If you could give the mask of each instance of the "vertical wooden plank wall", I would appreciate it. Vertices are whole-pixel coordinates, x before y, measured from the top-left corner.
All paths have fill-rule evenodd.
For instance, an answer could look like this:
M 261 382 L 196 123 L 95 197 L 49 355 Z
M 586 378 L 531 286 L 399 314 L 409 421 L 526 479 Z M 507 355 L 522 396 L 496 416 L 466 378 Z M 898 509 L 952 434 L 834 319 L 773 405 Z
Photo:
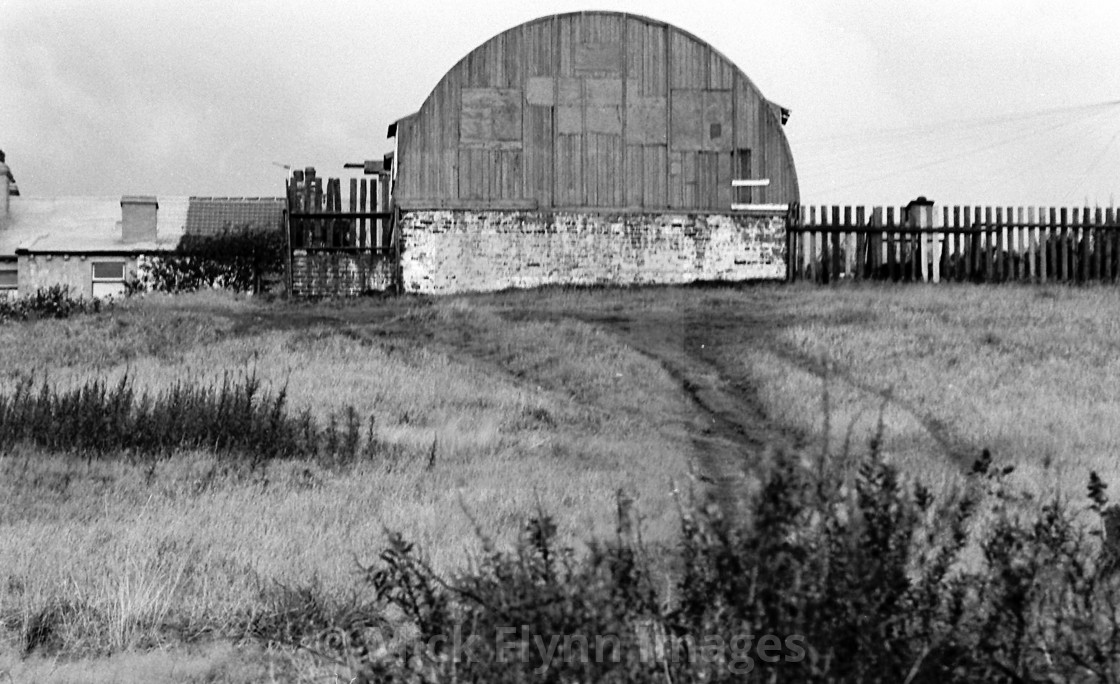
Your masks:
M 580 209 L 608 208 L 729 211 L 734 200 L 730 180 L 742 176 L 771 179 L 768 186 L 746 190 L 752 203 L 797 203 L 797 175 L 782 127 L 780 109 L 764 99 L 744 74 L 710 45 L 670 25 L 623 13 L 585 12 L 558 15 L 531 22 L 502 33 L 471 52 L 444 76 L 417 114 L 398 123 L 398 202 L 431 208 L 535 206 Z

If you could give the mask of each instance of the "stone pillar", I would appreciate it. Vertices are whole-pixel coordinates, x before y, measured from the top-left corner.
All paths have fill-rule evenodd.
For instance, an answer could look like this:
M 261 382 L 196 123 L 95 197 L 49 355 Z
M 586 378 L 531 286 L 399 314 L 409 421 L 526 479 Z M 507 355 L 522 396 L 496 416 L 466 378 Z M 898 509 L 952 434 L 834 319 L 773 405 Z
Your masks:
M 926 281 L 930 279 L 931 267 L 934 282 L 939 281 L 939 273 L 936 266 L 939 262 L 941 248 L 940 235 L 924 232 L 919 234 L 919 239 L 915 242 L 919 249 L 912 256 L 912 262 L 920 271 L 920 281 Z M 922 196 L 910 201 L 905 208 L 905 225 L 912 228 L 929 229 L 934 228 L 934 202 Z

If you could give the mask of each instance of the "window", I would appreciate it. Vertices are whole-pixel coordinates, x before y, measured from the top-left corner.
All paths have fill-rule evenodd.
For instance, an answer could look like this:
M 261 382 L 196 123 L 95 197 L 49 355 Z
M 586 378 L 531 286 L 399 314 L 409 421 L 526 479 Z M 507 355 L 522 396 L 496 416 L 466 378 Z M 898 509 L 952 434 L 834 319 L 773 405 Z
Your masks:
M 0 291 L 17 289 L 18 285 L 18 266 L 16 261 L 7 261 L 5 262 L 0 262 Z
M 111 262 L 93 262 L 92 267 L 92 293 L 94 297 L 100 298 L 124 294 L 125 261 L 113 261 Z

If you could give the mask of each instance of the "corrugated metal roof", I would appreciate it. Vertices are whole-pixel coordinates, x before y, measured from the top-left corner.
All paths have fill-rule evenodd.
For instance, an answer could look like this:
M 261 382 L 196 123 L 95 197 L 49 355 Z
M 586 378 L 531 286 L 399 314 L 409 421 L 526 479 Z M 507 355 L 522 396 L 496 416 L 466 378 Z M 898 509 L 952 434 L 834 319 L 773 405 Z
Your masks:
M 189 197 L 158 197 L 156 241 L 124 243 L 120 226 L 121 214 L 121 196 L 107 197 L 27 197 L 13 198 L 10 203 L 10 215 L 8 224 L 0 233 L 0 256 L 13 256 L 17 249 L 35 252 L 61 252 L 76 253 L 161 251 L 175 249 L 184 232 L 189 205 Z

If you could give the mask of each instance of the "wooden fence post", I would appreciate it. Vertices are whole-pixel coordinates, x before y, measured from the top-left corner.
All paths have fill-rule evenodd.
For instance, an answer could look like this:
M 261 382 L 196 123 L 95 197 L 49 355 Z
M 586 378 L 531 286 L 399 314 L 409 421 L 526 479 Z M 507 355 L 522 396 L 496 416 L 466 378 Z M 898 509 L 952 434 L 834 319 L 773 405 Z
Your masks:
M 809 208 L 803 205 L 799 207 L 799 221 L 797 237 L 797 251 L 796 276 L 798 280 L 804 280 L 806 277 L 807 261 L 807 236 L 806 231 L 809 224 Z
M 1070 279 L 1070 258 L 1068 240 L 1069 227 L 1068 229 L 1069 217 L 1068 210 L 1062 207 L 1059 211 L 1060 228 L 1059 226 L 1059 254 L 1060 274 L 1059 278 L 1060 282 L 1067 283 Z
M 360 211 L 364 213 L 367 211 L 369 197 L 368 193 L 369 179 L 362 178 L 360 182 L 360 197 L 359 201 Z M 367 232 L 369 225 L 369 220 L 364 218 L 359 221 L 358 247 L 365 248 L 367 244 Z
M 950 209 L 948 205 L 942 206 L 941 232 L 934 235 L 935 243 L 935 249 L 937 252 L 937 270 L 935 273 L 935 282 L 939 282 L 943 277 L 946 281 L 951 280 L 950 270 L 951 244 L 949 237 L 951 224 L 950 221 Z
M 852 211 L 852 207 L 849 205 L 844 207 L 844 225 L 848 229 L 844 236 L 843 265 L 844 275 L 849 278 L 853 278 L 853 266 L 856 248 L 855 247 L 855 237 L 857 233 L 853 232 Z
M 1022 208 L 1008 207 L 1008 220 L 1012 225 L 1011 238 L 1010 240 L 1012 252 L 1012 266 L 1013 278 L 1017 281 L 1023 279 L 1025 270 L 1025 263 L 1026 251 L 1024 247 L 1023 238 L 1024 230 L 1022 224 Z
M 843 250 L 843 234 L 841 230 L 843 227 L 841 220 L 842 212 L 840 206 L 833 206 L 830 213 L 831 217 L 830 224 L 831 224 L 830 253 L 831 260 L 829 272 L 832 284 L 838 283 L 842 280 L 843 272 L 844 257 Z
M 832 270 L 832 239 L 829 231 L 833 226 L 831 218 L 831 212 L 829 206 L 821 206 L 822 227 L 821 240 L 822 245 L 821 256 L 821 280 L 822 284 L 828 284 L 833 275 Z
M 358 239 L 358 219 L 352 219 L 347 222 L 347 232 L 346 247 L 356 247 Z M 358 178 L 349 178 L 349 200 L 348 205 L 351 213 L 357 212 L 358 190 Z
M 1004 233 L 1008 227 L 1004 223 L 1004 207 L 996 207 L 996 261 L 992 265 L 996 267 L 992 269 L 995 274 L 995 278 L 996 282 L 1003 282 L 1007 277 L 1007 273 L 1004 262 L 1004 256 L 1007 252 L 1004 237 Z
M 1047 274 L 1051 281 L 1061 282 L 1061 268 L 1059 260 L 1060 254 L 1057 209 L 1052 207 L 1048 210 L 1042 207 L 1041 211 L 1047 216 L 1045 220 L 1048 239 L 1047 240 L 1047 256 L 1049 263 Z
M 809 242 L 807 273 L 806 278 L 814 283 L 819 283 L 819 268 L 817 265 L 817 242 L 815 230 L 817 226 L 817 206 L 812 206 L 809 208 L 810 214 L 808 238 Z
M 859 281 L 865 278 L 868 258 L 867 250 L 869 233 L 862 232 L 865 227 L 865 207 L 860 205 L 855 208 L 855 222 L 860 232 L 855 232 L 856 242 L 856 256 L 854 276 L 855 280 Z
M 1097 224 L 1101 227 L 1099 232 L 1101 252 L 1101 278 L 1102 282 L 1111 282 L 1113 274 L 1111 242 L 1110 237 L 1111 232 L 1105 221 L 1103 208 L 1097 206 L 1095 219 Z
M 953 274 L 955 281 L 960 282 L 965 279 L 966 263 L 965 235 L 962 230 L 961 215 L 961 208 L 958 204 L 953 207 L 952 221 L 953 225 L 957 232 L 954 235 L 954 265 Z
M 1083 237 L 1084 229 L 1083 225 L 1080 219 L 1081 211 L 1077 208 L 1072 208 L 1071 213 L 1072 251 L 1074 262 L 1072 270 L 1072 274 L 1078 283 L 1084 283 L 1086 279 L 1086 267 L 1085 250 Z
M 871 264 L 870 279 L 876 280 L 881 279 L 881 272 L 883 260 L 882 229 L 884 221 L 883 213 L 883 209 L 880 205 L 879 207 L 872 207 L 872 214 L 871 219 L 872 225 L 875 229 L 870 235 L 870 243 L 869 247 Z
M 886 231 L 887 254 L 889 279 L 893 282 L 898 281 L 897 264 L 897 257 L 895 249 L 896 245 L 896 237 L 894 233 L 895 223 L 895 208 L 889 205 L 886 209 Z

